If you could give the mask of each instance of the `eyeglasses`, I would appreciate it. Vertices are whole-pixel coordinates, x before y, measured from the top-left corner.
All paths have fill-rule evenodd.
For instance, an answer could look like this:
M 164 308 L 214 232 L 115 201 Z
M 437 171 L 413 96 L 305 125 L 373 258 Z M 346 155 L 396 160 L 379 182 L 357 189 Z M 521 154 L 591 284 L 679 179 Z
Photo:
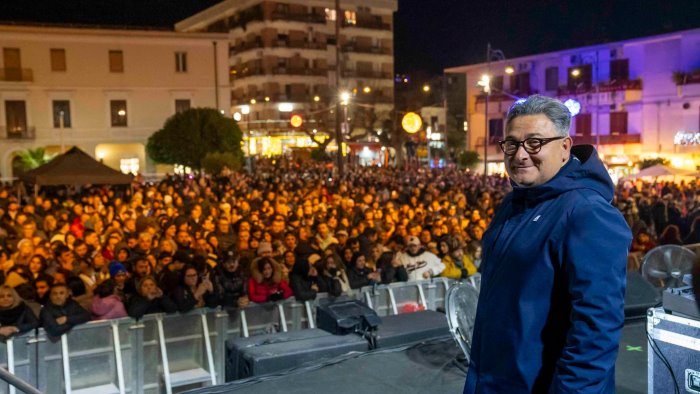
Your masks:
M 535 154 L 539 152 L 544 145 L 548 143 L 553 141 L 563 139 L 568 137 L 564 136 L 558 136 L 560 137 L 544 138 L 528 138 L 524 140 L 520 141 L 510 139 L 506 140 L 500 141 L 498 143 L 502 151 L 507 155 L 514 155 L 518 150 L 521 145 L 522 145 L 526 152 L 530 154 Z

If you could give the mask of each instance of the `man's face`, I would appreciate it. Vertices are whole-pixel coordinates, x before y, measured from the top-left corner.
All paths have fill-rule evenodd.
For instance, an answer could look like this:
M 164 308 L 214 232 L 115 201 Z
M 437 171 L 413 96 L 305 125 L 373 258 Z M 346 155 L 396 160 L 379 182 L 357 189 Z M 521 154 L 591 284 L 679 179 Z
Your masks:
M 66 251 L 60 254 L 60 261 L 62 268 L 73 271 L 73 265 L 75 258 L 74 253 L 70 251 Z
M 545 183 L 554 177 L 569 157 L 571 145 L 571 138 L 566 138 L 561 140 L 556 140 L 541 146 L 541 150 L 537 153 L 532 154 L 525 151 L 524 147 L 520 146 L 514 155 L 504 155 L 505 166 L 509 177 L 520 187 L 534 187 Z M 519 116 L 513 119 L 506 134 L 506 139 L 521 141 L 527 138 L 546 138 L 559 137 L 554 125 L 544 114 Z
M 58 286 L 52 288 L 50 292 L 50 301 L 55 305 L 60 306 L 64 305 L 69 296 L 69 293 L 67 288 L 63 286 Z
M 140 277 L 147 275 L 149 272 L 149 264 L 147 261 L 143 260 L 139 260 L 136 264 L 134 268 L 135 274 Z

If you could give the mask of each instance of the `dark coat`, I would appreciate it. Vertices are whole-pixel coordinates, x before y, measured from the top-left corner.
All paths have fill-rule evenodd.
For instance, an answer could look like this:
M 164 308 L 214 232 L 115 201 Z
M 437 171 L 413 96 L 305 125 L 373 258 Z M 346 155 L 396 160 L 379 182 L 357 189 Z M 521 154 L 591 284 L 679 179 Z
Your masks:
M 16 307 L 4 310 L 0 310 L 0 326 L 14 326 L 18 329 L 18 333 L 15 335 L 20 335 L 29 331 L 39 326 L 39 322 L 33 311 L 24 302 L 20 302 Z M 4 337 L 0 336 L 0 340 L 5 340 L 9 337 Z
M 213 277 L 215 292 L 217 300 L 216 303 L 224 307 L 238 307 L 238 299 L 243 296 L 247 296 L 247 279 L 242 273 L 242 269 L 240 268 L 236 271 L 232 273 L 226 271 L 220 266 L 215 269 Z
M 474 330 L 470 364 L 464 393 L 614 393 L 615 364 L 620 336 L 624 321 L 624 303 L 627 255 L 632 237 L 628 226 L 621 214 L 611 203 L 613 195 L 612 181 L 593 146 L 584 145 L 572 147 L 572 157 L 551 180 L 542 185 L 526 188 L 514 185 L 514 190 L 506 196 L 483 238 L 482 282 Z
M 76 301 L 69 298 L 63 306 L 58 306 L 49 301 L 42 309 L 40 313 L 40 317 L 41 323 L 48 335 L 52 337 L 59 337 L 72 329 L 76 325 L 85 323 L 90 320 L 90 313 L 79 305 Z M 67 316 L 67 321 L 61 325 L 57 323 L 56 319 L 62 316 Z
M 171 296 L 177 306 L 177 310 L 182 313 L 188 312 L 195 308 L 197 303 L 194 294 L 188 286 L 181 285 L 177 287 Z M 216 301 L 217 301 L 215 294 L 212 292 L 208 292 L 203 295 L 204 306 L 208 308 L 213 308 L 217 305 Z
M 175 313 L 179 309 L 169 296 L 165 295 L 150 300 L 137 293 L 132 296 L 128 303 L 127 311 L 129 316 L 135 319 L 139 319 L 147 314 L 160 313 Z

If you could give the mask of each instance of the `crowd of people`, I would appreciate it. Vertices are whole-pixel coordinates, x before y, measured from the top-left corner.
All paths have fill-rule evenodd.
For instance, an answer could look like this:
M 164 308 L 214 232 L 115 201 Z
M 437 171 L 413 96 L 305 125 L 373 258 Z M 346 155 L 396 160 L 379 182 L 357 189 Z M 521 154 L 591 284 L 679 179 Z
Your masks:
M 54 338 L 85 321 L 130 316 L 137 319 L 146 314 L 184 312 L 201 307 L 245 308 L 249 303 L 267 303 L 294 297 L 299 301 L 312 300 L 320 292 L 335 297 L 364 286 L 437 277 L 460 279 L 476 274 L 481 260 L 481 237 L 503 197 L 512 188 L 506 176 L 482 176 L 454 169 L 403 169 L 367 167 L 351 168 L 342 179 L 336 179 L 332 167 L 279 161 L 258 163 L 255 174 L 231 173 L 217 177 L 169 176 L 155 183 L 137 180 L 128 188 L 97 186 L 71 190 L 63 188 L 47 189 L 37 196 L 18 196 L 17 184 L 0 188 L 0 336 L 4 338 L 41 326 Z M 615 203 L 624 215 L 635 236 L 631 251 L 645 252 L 659 244 L 700 243 L 700 202 L 695 183 L 646 183 L 639 181 L 618 183 Z

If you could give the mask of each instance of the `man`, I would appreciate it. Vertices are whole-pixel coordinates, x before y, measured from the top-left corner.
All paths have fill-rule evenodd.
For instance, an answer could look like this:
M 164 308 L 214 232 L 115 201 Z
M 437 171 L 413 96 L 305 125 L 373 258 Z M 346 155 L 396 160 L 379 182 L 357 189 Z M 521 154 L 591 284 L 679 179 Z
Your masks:
M 505 166 L 514 189 L 505 197 L 483 239 L 482 281 L 471 350 L 471 358 L 464 393 L 611 393 L 615 392 L 614 369 L 620 335 L 624 320 L 624 301 L 627 253 L 631 242 L 630 230 L 619 211 L 610 204 L 613 197 L 613 184 L 595 149 L 588 145 L 573 147 L 569 132 L 571 116 L 567 108 L 557 100 L 539 96 L 532 96 L 510 108 L 506 123 L 506 137 L 499 144 L 504 153 Z
M 397 254 L 396 258 L 405 269 L 408 274 L 408 280 L 413 281 L 428 279 L 439 275 L 445 269 L 445 265 L 441 261 L 439 257 L 421 247 L 420 239 L 411 235 L 408 239 L 407 246 L 405 251 Z

